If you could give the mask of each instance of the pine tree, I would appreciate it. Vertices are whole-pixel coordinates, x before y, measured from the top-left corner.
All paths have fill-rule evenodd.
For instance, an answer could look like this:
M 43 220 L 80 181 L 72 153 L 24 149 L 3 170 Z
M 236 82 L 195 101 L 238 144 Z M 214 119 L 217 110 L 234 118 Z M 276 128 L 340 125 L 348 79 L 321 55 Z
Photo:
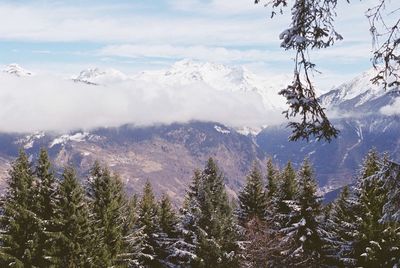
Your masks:
M 279 171 L 274 165 L 271 158 L 269 158 L 267 162 L 267 177 L 266 175 L 267 183 L 267 196 L 269 201 L 273 199 L 275 197 L 277 190 L 278 187 L 277 182 L 279 174 Z
M 203 267 L 230 267 L 238 265 L 236 253 L 237 249 L 236 240 L 236 230 L 232 210 L 229 203 L 223 180 L 223 175 L 212 158 L 210 158 L 207 163 L 205 169 L 201 172 L 198 196 L 198 202 L 200 210 L 200 216 L 198 220 L 197 233 L 198 242 L 196 249 L 197 260 L 194 266 Z
M 61 234 L 57 244 L 57 266 L 62 267 L 95 267 L 91 264 L 92 250 L 91 252 L 92 242 L 92 235 L 91 223 L 89 217 L 89 210 L 84 190 L 76 178 L 75 172 L 72 167 L 65 167 L 63 175 L 63 179 L 60 184 L 59 191 L 56 202 L 57 207 L 56 214 L 58 225 L 57 227 L 61 230 Z
M 173 260 L 169 261 L 169 257 L 173 254 L 176 249 L 174 244 L 179 240 L 178 223 L 178 218 L 172 206 L 171 202 L 169 198 L 166 194 L 163 194 L 158 206 L 158 212 L 159 226 L 160 232 L 157 240 L 159 251 L 157 254 L 160 261 L 164 266 L 170 267 L 174 265 Z
M 135 193 L 129 200 L 123 214 L 124 218 L 123 231 L 123 238 L 124 242 L 123 247 L 123 253 L 119 255 L 119 263 L 125 266 L 138 268 L 143 267 L 143 262 L 144 256 L 143 251 L 145 239 L 145 235 L 142 228 L 138 227 L 138 218 L 139 220 L 138 209 L 139 204 L 138 197 Z
M 384 230 L 383 237 L 384 237 L 383 250 L 386 254 L 385 259 L 387 260 L 386 265 L 394 267 L 400 267 L 400 165 L 390 160 L 388 156 L 384 155 L 383 163 L 381 166 L 380 170 L 376 175 L 378 180 L 382 183 L 383 189 L 387 194 L 387 201 L 383 207 L 383 214 L 380 223 L 385 225 L 386 229 Z
M 246 184 L 243 190 L 239 194 L 239 206 L 237 214 L 238 214 L 239 223 L 243 226 L 245 226 L 247 222 L 257 217 L 260 221 L 265 219 L 267 204 L 267 198 L 266 194 L 264 190 L 263 179 L 261 173 L 255 164 L 251 172 L 246 179 Z
M 169 198 L 166 194 L 164 194 L 161 199 L 158 206 L 159 207 L 159 211 L 158 216 L 159 220 L 160 228 L 162 232 L 168 235 L 168 237 L 175 237 L 177 234 L 177 229 L 176 231 L 178 220 L 176 213 L 173 208 L 171 202 Z
M 12 164 L 7 181 L 8 184 L 4 200 L 2 200 L 2 211 L 0 220 L 2 232 L 1 233 L 0 263 L 2 267 L 33 267 L 33 257 L 37 247 L 38 237 L 35 227 L 35 223 L 37 219 L 36 215 L 32 212 L 32 198 L 33 174 L 27 157 L 24 151 L 21 150 L 18 157 Z
M 286 236 L 282 239 L 285 241 L 290 241 L 291 245 L 289 249 L 285 253 L 288 259 L 285 262 L 292 265 L 304 267 L 321 267 L 324 260 L 324 255 L 323 250 L 325 247 L 325 238 L 328 234 L 321 223 L 321 205 L 320 198 L 316 195 L 317 186 L 312 169 L 307 159 L 306 159 L 299 171 L 299 180 L 298 178 L 299 191 L 295 201 L 288 204 L 291 210 L 289 220 L 290 218 L 290 227 L 280 230 Z
M 94 223 L 94 232 L 97 234 L 93 243 L 95 255 L 93 260 L 95 265 L 99 267 L 107 267 L 119 262 L 121 256 L 125 257 L 128 252 L 124 252 L 124 232 L 125 218 L 123 214 L 126 210 L 127 202 L 123 189 L 122 183 L 117 175 L 112 175 L 106 167 L 102 168 L 96 161 L 91 171 L 91 176 L 89 180 L 89 185 L 88 194 L 91 201 L 92 220 Z
M 280 229 L 285 228 L 289 226 L 289 218 L 291 210 L 290 203 L 293 203 L 296 195 L 297 186 L 296 177 L 296 173 L 292 166 L 291 162 L 288 162 L 284 169 L 280 175 L 280 182 L 278 185 L 278 190 L 276 194 L 276 200 L 274 201 L 272 209 L 273 209 L 272 216 L 269 220 L 272 221 L 276 228 Z
M 358 199 L 357 216 L 356 236 L 353 249 L 353 256 L 357 261 L 357 266 L 370 267 L 387 267 L 394 263 L 390 257 L 393 253 L 393 249 L 397 245 L 389 242 L 393 240 L 397 240 L 398 236 L 396 232 L 397 226 L 387 222 L 382 222 L 384 207 L 388 200 L 388 190 L 384 186 L 384 181 L 380 179 L 378 175 L 383 161 L 379 156 L 377 152 L 373 149 L 367 154 L 357 182 L 357 195 Z
M 168 250 L 169 252 L 167 259 L 177 267 L 190 267 L 198 257 L 197 256 L 195 251 L 198 244 L 198 235 L 197 237 L 198 223 L 200 218 L 201 212 L 199 201 L 201 178 L 201 172 L 195 169 L 192 182 L 189 186 L 185 196 L 185 199 L 182 207 L 180 210 L 180 223 L 178 223 L 177 227 L 179 239 L 170 246 Z
M 158 257 L 157 259 L 158 247 L 157 241 L 159 230 L 158 206 L 151 185 L 148 180 L 145 184 L 139 206 L 139 211 L 138 226 L 142 228 L 145 235 L 144 249 L 143 251 L 145 259 L 144 261 L 146 265 L 150 265 L 152 267 L 159 267 L 160 265 Z
M 54 258 L 54 253 L 55 245 L 58 234 L 56 228 L 55 207 L 55 203 L 54 203 L 57 192 L 58 183 L 55 178 L 49 158 L 46 150 L 43 147 L 40 151 L 35 173 L 34 197 L 32 201 L 34 207 L 33 209 L 38 219 L 36 227 L 39 235 L 38 245 L 34 257 L 34 265 L 41 267 L 48 267 L 57 262 Z
M 352 245 L 355 239 L 356 219 L 355 212 L 357 203 L 348 186 L 344 187 L 339 196 L 335 201 L 332 207 L 328 221 L 329 230 L 332 232 L 333 238 L 330 244 L 332 251 L 332 262 L 339 266 L 355 266 L 356 260 L 351 257 Z

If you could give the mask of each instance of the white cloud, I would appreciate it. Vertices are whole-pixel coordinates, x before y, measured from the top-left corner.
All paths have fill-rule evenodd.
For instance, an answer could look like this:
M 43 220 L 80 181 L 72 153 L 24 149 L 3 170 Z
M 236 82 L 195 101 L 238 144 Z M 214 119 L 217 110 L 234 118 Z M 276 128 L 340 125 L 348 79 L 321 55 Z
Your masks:
M 397 97 L 392 104 L 388 105 L 385 106 L 380 109 L 380 112 L 385 115 L 391 116 L 392 115 L 400 115 L 400 97 Z
M 273 52 L 265 50 L 249 49 L 245 50 L 229 49 L 222 47 L 192 46 L 153 45 L 131 45 L 127 44 L 125 45 L 117 45 L 107 46 L 101 49 L 98 53 L 103 56 L 115 56 L 136 58 L 143 57 L 151 57 L 171 59 L 182 58 L 191 58 L 206 61 L 226 62 L 245 61 L 259 61 L 263 60 L 274 61 L 278 61 L 285 60 L 288 56 L 282 51 Z
M 102 126 L 117 126 L 127 123 L 133 123 L 137 125 L 149 125 L 157 123 L 185 122 L 190 120 L 217 121 L 234 127 L 243 125 L 254 127 L 282 120 L 282 116 L 279 112 L 272 114 L 265 110 L 260 96 L 252 92 L 231 92 L 217 91 L 200 82 L 184 86 L 169 86 L 158 84 L 154 82 L 123 82 L 110 86 L 92 86 L 61 79 L 52 76 L 16 77 L 6 74 L 0 74 L 0 79 L 2 86 L 0 93 L 0 118 L 1 124 L 0 131 L 13 131 L 22 132 L 40 130 L 47 130 L 64 131 L 78 128 L 87 129 Z
M 199 0 L 170 0 L 169 2 L 172 8 L 182 11 L 190 12 L 194 12 L 204 14 L 232 15 L 245 14 L 251 13 L 252 14 L 262 14 L 266 12 L 261 5 L 255 5 L 253 1 L 242 1 L 220 0 L 203 1 Z
M 4 23 L 0 24 L 0 38 L 4 40 L 36 41 L 53 42 L 75 42 L 82 41 L 111 43 L 112 42 L 134 42 L 144 44 L 197 44 L 252 45 L 261 44 L 265 45 L 276 39 L 278 33 L 272 33 L 274 37 L 262 26 L 266 23 L 263 17 L 258 17 L 242 19 L 234 18 L 225 18 L 201 16 L 176 16 L 167 13 L 162 16 L 150 13 L 142 14 L 134 10 L 118 15 L 105 15 L 96 8 L 87 7 L 83 10 L 77 7 L 63 6 L 47 6 L 0 4 L 0 18 Z

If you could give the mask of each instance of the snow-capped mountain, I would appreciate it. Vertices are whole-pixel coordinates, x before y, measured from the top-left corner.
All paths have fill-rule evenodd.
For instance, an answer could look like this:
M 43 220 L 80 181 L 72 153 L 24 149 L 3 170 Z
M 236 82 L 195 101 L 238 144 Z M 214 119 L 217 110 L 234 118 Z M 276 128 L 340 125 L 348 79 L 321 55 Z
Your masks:
M 168 69 L 163 71 L 143 72 L 134 77 L 143 81 L 158 81 L 160 84 L 189 86 L 195 83 L 202 83 L 216 90 L 221 91 L 234 92 L 238 91 L 243 92 L 252 92 L 258 94 L 262 98 L 264 105 L 267 110 L 282 110 L 285 105 L 285 99 L 278 94 L 278 89 L 282 87 L 281 84 L 274 83 L 265 78 L 258 76 L 242 66 L 230 66 L 208 62 L 201 62 L 187 59 L 176 62 Z
M 394 102 L 400 95 L 400 89 L 395 87 L 386 89 L 384 89 L 382 85 L 372 83 L 371 80 L 377 72 L 374 68 L 365 72 L 348 82 L 344 83 L 337 88 L 330 91 L 320 97 L 321 104 L 328 109 L 339 110 L 343 112 L 356 112 L 365 114 L 379 113 L 381 108 Z
M 152 83 L 164 86 L 177 86 L 189 87 L 195 84 L 201 84 L 218 91 L 233 92 L 251 92 L 259 95 L 262 100 L 266 110 L 277 110 L 281 111 L 285 106 L 285 101 L 283 97 L 278 94 L 278 88 L 282 87 L 280 83 L 272 82 L 266 78 L 261 77 L 253 73 L 244 67 L 240 66 L 230 66 L 208 62 L 202 62 L 187 59 L 176 62 L 169 68 L 165 70 L 151 71 L 145 71 L 135 75 L 129 76 L 117 70 L 113 69 L 102 70 L 98 68 L 91 68 L 80 72 L 80 74 L 73 78 L 73 81 L 78 82 L 95 85 L 103 85 L 110 86 L 114 84 L 122 82 L 129 83 L 133 86 L 137 83 L 142 82 Z
M 23 68 L 17 64 L 13 63 L 13 64 L 6 65 L 3 69 L 3 72 L 20 77 L 30 76 L 34 74 L 32 72 L 27 70 Z
M 89 68 L 89 69 L 81 71 L 79 75 L 73 78 L 73 81 L 78 82 L 82 82 L 87 84 L 100 85 L 111 85 L 111 84 L 120 82 L 125 80 L 128 79 L 128 76 L 121 72 L 117 70 L 113 69 L 102 70 L 98 68 Z

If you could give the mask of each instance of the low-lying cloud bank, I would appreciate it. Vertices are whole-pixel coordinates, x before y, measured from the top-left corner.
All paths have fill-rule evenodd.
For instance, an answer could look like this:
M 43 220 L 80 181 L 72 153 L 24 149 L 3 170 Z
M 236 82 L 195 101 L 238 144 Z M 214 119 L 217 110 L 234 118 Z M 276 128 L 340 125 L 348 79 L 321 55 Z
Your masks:
M 267 124 L 276 124 L 282 122 L 283 118 L 279 111 L 267 111 L 264 107 L 260 95 L 254 92 L 229 92 L 216 90 L 200 81 L 186 86 L 179 85 L 167 86 L 154 82 L 136 81 L 122 82 L 107 86 L 96 86 L 79 83 L 53 76 L 16 77 L 6 73 L 0 73 L 1 88 L 0 93 L 0 132 L 30 132 L 39 130 L 54 131 L 67 131 L 75 129 L 89 129 L 99 127 L 111 127 L 129 123 L 139 126 L 145 126 L 159 123 L 186 122 L 191 120 L 216 121 L 234 127 L 246 126 L 257 127 Z

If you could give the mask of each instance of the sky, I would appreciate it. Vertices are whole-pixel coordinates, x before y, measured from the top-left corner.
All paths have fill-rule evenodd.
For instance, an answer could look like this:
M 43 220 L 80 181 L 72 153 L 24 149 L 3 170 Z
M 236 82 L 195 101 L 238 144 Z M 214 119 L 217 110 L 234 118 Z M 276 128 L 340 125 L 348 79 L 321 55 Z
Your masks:
M 92 87 L 75 83 L 65 78 L 78 75 L 80 71 L 89 68 L 117 69 L 131 76 L 145 70 L 167 69 L 176 62 L 185 59 L 192 59 L 202 62 L 211 62 L 233 66 L 242 66 L 266 80 L 273 81 L 288 77 L 293 71 L 293 52 L 280 49 L 279 34 L 289 26 L 290 11 L 271 20 L 270 10 L 261 4 L 255 5 L 253 0 L 115 0 L 111 1 L 99 0 L 18 0 L 8 1 L 0 0 L 0 65 L 16 63 L 38 75 L 31 78 L 16 78 L 0 73 L 0 131 L 16 131 L 21 132 L 43 130 L 65 131 L 80 128 L 85 129 L 102 126 L 116 126 L 127 123 L 142 125 L 193 120 L 217 121 L 232 126 L 248 126 L 257 127 L 279 122 L 275 118 L 284 119 L 279 110 L 274 116 L 264 109 L 259 95 L 216 91 L 208 85 L 200 84 L 167 86 L 155 83 L 129 84 L 122 82 L 111 87 Z M 318 93 L 323 93 L 371 68 L 370 60 L 372 45 L 368 22 L 364 12 L 378 0 L 364 0 L 348 4 L 341 0 L 337 10 L 336 29 L 345 39 L 322 51 L 311 51 L 310 54 L 321 74 L 314 74 Z M 388 106 L 387 114 L 393 112 Z M 396 5 L 397 0 L 389 2 Z
M 279 33 L 289 26 L 289 9 L 285 15 L 270 19 L 270 10 L 261 4 L 255 5 L 252 0 L 116 0 L 111 1 L 99 0 L 51 0 L 18 0 L 8 1 L 0 0 L 0 64 L 17 63 L 27 68 L 42 72 L 55 72 L 69 74 L 76 74 L 83 69 L 96 66 L 113 68 L 131 73 L 143 70 L 164 68 L 181 59 L 188 58 L 234 65 L 245 65 L 253 71 L 265 75 L 288 73 L 293 70 L 292 52 L 280 48 Z M 337 30 L 344 36 L 344 40 L 326 51 L 311 54 L 322 74 L 316 76 L 320 91 L 324 92 L 370 67 L 371 38 L 368 31 L 369 25 L 364 13 L 376 0 L 354 1 L 350 4 L 341 3 L 338 8 Z

